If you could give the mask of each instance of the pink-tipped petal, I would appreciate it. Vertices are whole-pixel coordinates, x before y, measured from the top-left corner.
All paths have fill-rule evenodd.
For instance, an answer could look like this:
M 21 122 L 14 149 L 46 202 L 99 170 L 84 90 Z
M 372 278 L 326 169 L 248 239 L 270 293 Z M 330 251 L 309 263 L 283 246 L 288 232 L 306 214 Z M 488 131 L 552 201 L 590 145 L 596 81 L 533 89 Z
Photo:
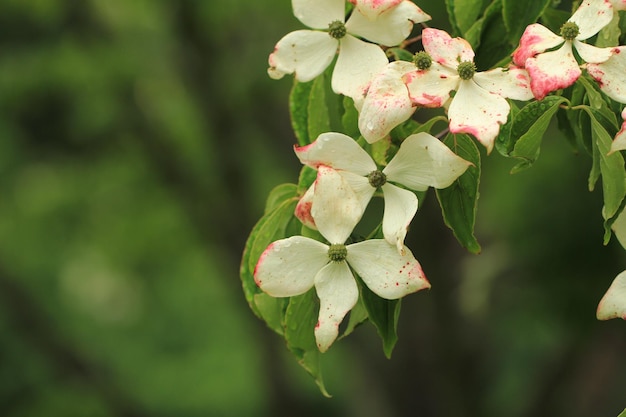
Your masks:
M 422 132 L 410 136 L 403 141 L 399 150 L 382 172 L 387 175 L 387 179 L 417 191 L 425 191 L 429 186 L 441 189 L 450 186 L 472 164 L 454 153 L 445 145 L 441 141 L 427 133 Z
M 311 214 L 320 233 L 332 244 L 343 244 L 347 239 L 363 214 L 361 203 L 353 190 L 338 172 L 330 167 L 320 166 L 318 170 L 318 174 L 315 185 Z
M 328 246 L 312 239 L 300 236 L 294 236 L 271 243 L 260 257 L 254 271 L 254 278 L 257 285 L 268 294 L 275 297 L 287 297 L 299 295 L 304 293 L 313 287 L 315 276 L 321 268 L 329 262 L 328 255 Z
M 584 40 L 589 38 L 599 32 L 604 27 L 610 23 L 613 17 L 613 7 L 610 0 L 584 0 L 576 11 L 568 21 L 571 22 L 576 23 L 579 29 L 579 33 L 576 37 L 577 40 Z
M 340 40 L 340 51 L 336 62 L 331 81 L 332 88 L 335 93 L 342 94 L 357 100 L 365 94 L 373 76 L 382 71 L 389 61 L 383 50 L 376 44 L 368 43 L 358 39 L 350 35 L 347 35 Z
M 311 214 L 311 209 L 313 200 L 314 192 L 314 187 L 312 184 L 307 190 L 303 196 L 301 197 L 296 206 L 294 214 L 302 223 L 302 224 L 311 229 L 316 230 L 315 222 Z
M 606 62 L 598 64 L 586 64 L 587 73 L 598 82 L 599 86 L 604 93 L 614 100 L 622 103 L 626 103 L 626 78 L 624 75 L 624 70 L 626 67 L 626 46 L 613 48 L 613 54 Z
M 286 74 L 290 74 L 295 73 L 295 77 L 298 81 L 305 82 L 312 80 L 323 72 L 332 61 L 335 55 L 339 44 L 337 40 L 329 36 L 327 33 L 307 30 L 298 30 L 290 33 L 283 37 L 276 45 L 273 53 L 268 58 L 269 66 L 268 73 L 272 79 L 280 79 Z
M 356 9 L 370 20 L 372 21 L 376 20 L 378 16 L 401 3 L 405 2 L 405 0 L 349 0 L 353 5 L 354 3 Z
M 292 0 L 292 4 L 294 15 L 304 24 L 309 27 L 317 29 L 328 29 L 328 25 L 332 22 L 337 20 L 343 22 L 345 17 L 345 4 L 344 0 Z
M 401 254 L 404 250 L 404 240 L 409 226 L 418 208 L 418 201 L 416 195 L 412 192 L 408 190 L 400 188 L 390 183 L 386 183 L 381 187 L 384 195 L 383 234 L 387 242 L 395 246 Z
M 527 71 L 522 68 L 511 68 L 507 69 L 499 68 L 483 72 L 479 72 L 474 75 L 473 79 L 479 86 L 488 91 L 499 95 L 506 98 L 523 101 L 531 100 L 534 97 L 530 87 L 530 77 Z
M 322 165 L 328 166 L 338 170 L 346 170 L 364 176 L 376 169 L 376 165 L 368 153 L 359 146 L 355 140 L 350 137 L 340 133 L 330 132 L 321 134 L 313 143 L 301 147 L 295 146 L 294 148 L 296 155 L 303 164 L 316 168 Z
M 408 93 L 407 88 L 402 78 L 404 74 L 415 69 L 414 64 L 403 61 L 394 61 L 386 66 L 384 70 L 374 77 L 360 111 L 358 123 L 360 132 L 368 143 L 373 143 L 385 137 L 392 129 L 410 118 L 415 109 Z
M 422 40 L 425 51 L 429 54 L 434 61 L 450 69 L 456 70 L 459 63 L 467 61 L 473 61 L 474 57 L 474 52 L 469 42 L 462 38 L 452 38 L 447 32 L 432 28 L 425 28 L 422 32 Z
M 430 288 L 430 284 L 426 278 L 419 263 L 409 249 L 405 247 L 401 255 L 395 246 L 390 244 L 385 239 L 372 239 L 347 246 L 348 254 L 346 260 L 353 269 L 362 279 L 369 289 L 379 296 L 386 299 L 397 299 L 414 292 L 424 289 Z
M 359 291 L 351 271 L 345 261 L 338 262 L 330 262 L 319 271 L 315 278 L 315 286 L 317 294 L 320 300 L 320 306 L 318 320 L 314 332 L 318 348 L 321 352 L 325 352 L 337 338 L 339 325 L 345 316 L 354 306 L 358 299 Z
M 472 80 L 462 81 L 457 92 L 448 110 L 449 125 L 451 133 L 465 133 L 472 134 L 486 149 L 489 154 L 492 150 L 501 125 L 506 123 L 510 107 L 506 99 L 499 95 L 491 93 L 479 86 Z
M 553 91 L 567 87 L 573 84 L 582 73 L 572 53 L 572 47 L 570 42 L 565 42 L 562 47 L 557 50 L 541 54 L 526 61 L 526 66 L 531 78 L 531 89 L 536 99 L 540 100 Z
M 399 44 L 409 36 L 413 28 L 413 24 L 423 22 L 430 19 L 430 16 L 426 14 L 413 3 L 410 1 L 403 1 L 395 7 L 386 11 L 373 20 L 358 11 L 353 12 L 346 24 L 346 29 L 352 34 L 382 45 L 389 46 L 394 46 Z
M 599 303 L 596 314 L 597 320 L 607 320 L 615 318 L 620 318 L 626 320 L 626 271 L 624 271 L 616 277 L 607 291 Z
M 564 42 L 563 38 L 555 34 L 541 24 L 536 23 L 527 26 L 520 40 L 520 43 L 518 47 L 513 53 L 513 61 L 517 66 L 524 67 L 526 60 L 548 49 L 555 47 Z
M 444 106 L 450 97 L 450 91 L 454 91 L 457 89 L 460 79 L 457 73 L 433 62 L 432 66 L 426 70 L 417 70 L 406 73 L 403 78 L 408 90 L 411 101 L 417 105 L 434 108 Z
M 625 107 L 621 114 L 623 121 L 620 129 L 613 140 L 609 154 L 618 151 L 622 150 L 626 150 L 626 109 Z M 626 248 L 625 241 L 626 243 L 626 215 L 619 217 L 623 217 L 624 230 L 623 233 L 624 239 L 618 238 L 624 247 Z

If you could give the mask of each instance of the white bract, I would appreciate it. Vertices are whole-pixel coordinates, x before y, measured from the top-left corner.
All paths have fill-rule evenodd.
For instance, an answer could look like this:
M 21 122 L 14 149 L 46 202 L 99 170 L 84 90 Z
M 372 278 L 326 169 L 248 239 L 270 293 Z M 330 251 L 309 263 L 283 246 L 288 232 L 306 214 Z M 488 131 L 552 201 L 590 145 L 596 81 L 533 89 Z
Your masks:
M 360 211 L 352 222 L 355 226 L 360 219 L 375 191 L 380 187 L 384 197 L 383 234 L 388 243 L 397 246 L 399 253 L 404 250 L 404 240 L 408 227 L 418 208 L 418 202 L 415 193 L 392 183 L 398 184 L 416 191 L 425 191 L 428 187 L 445 188 L 451 185 L 471 164 L 455 154 L 439 140 L 426 133 L 420 133 L 410 136 L 404 140 L 396 154 L 383 170 L 379 170 L 373 159 L 351 138 L 340 133 L 331 132 L 320 135 L 317 140 L 309 145 L 295 148 L 296 154 L 302 163 L 314 168 L 329 167 L 337 171 L 350 186 L 359 201 Z M 309 189 L 297 205 L 296 214 L 307 226 L 319 228 L 319 221 L 312 209 L 319 194 L 316 186 L 315 190 Z
M 616 277 L 607 291 L 599 303 L 596 313 L 596 317 L 600 320 L 607 320 L 615 318 L 620 318 L 626 320 L 626 271 L 623 271 Z
M 348 245 L 344 245 L 354 226 L 354 219 L 360 217 L 361 205 L 355 193 L 342 176 L 331 168 L 320 166 L 314 186 L 316 197 L 313 201 L 311 211 L 320 233 L 331 245 L 303 236 L 295 236 L 277 241 L 269 245 L 260 257 L 254 272 L 255 281 L 262 290 L 274 297 L 288 297 L 300 295 L 314 287 L 320 300 L 318 321 L 314 331 L 317 345 L 320 351 L 325 352 L 338 336 L 338 327 L 345 316 L 355 305 L 359 296 L 359 290 L 351 269 L 355 271 L 371 291 L 384 299 L 397 299 L 414 292 L 431 287 L 419 263 L 408 248 L 401 254 L 384 239 L 374 239 Z
M 333 73 L 331 82 L 333 90 L 337 93 L 355 98 L 362 97 L 372 76 L 380 71 L 388 62 L 386 55 L 378 45 L 358 39 L 360 37 L 382 45 L 393 46 L 401 42 L 410 34 L 413 23 L 425 21 L 431 18 L 418 8 L 399 4 L 383 12 L 373 21 L 364 16 L 357 8 L 345 23 L 345 0 L 292 0 L 294 15 L 304 24 L 315 30 L 300 30 L 289 33 L 276 44 L 274 51 L 269 57 L 269 75 L 277 80 L 287 74 L 295 73 L 296 80 L 304 82 L 310 81 L 319 75 L 331 64 L 339 48 L 339 53 Z
M 611 55 L 611 48 L 600 48 L 581 42 L 596 34 L 605 26 L 611 22 L 613 15 L 613 7 L 610 0 L 585 0 L 567 22 L 561 27 L 561 35 L 556 35 L 547 28 L 537 23 L 528 26 L 522 36 L 519 47 L 513 52 L 513 60 L 516 65 L 527 68 L 531 78 L 531 88 L 536 99 L 540 100 L 550 92 L 570 86 L 577 80 L 581 73 L 579 65 L 573 53 L 573 47 L 586 63 L 600 63 L 606 61 Z M 559 50 L 545 51 L 560 46 Z
M 625 107 L 621 114 L 623 122 L 620 129 L 617 133 L 613 140 L 609 154 L 618 151 L 622 150 L 626 150 L 626 109 Z
M 484 72 L 477 72 L 473 62 L 474 54 L 470 44 L 462 38 L 452 38 L 444 31 L 428 28 L 423 30 L 422 35 L 424 50 L 429 54 L 433 61 L 429 69 L 418 69 L 404 75 L 411 100 L 417 105 L 428 107 L 440 107 L 449 104 L 448 110 L 449 128 L 452 133 L 470 133 L 486 147 L 488 152 L 492 150 L 501 125 L 506 123 L 510 107 L 506 99 L 528 100 L 533 97 L 529 86 L 530 81 L 526 71 L 518 68 L 498 68 Z M 450 91 L 457 91 L 450 102 Z
M 601 63 L 591 64 L 584 65 L 588 74 L 597 81 L 601 90 L 607 95 L 614 100 L 622 103 L 626 103 L 626 77 L 624 76 L 626 65 L 626 46 L 620 46 L 611 48 L 612 54 L 609 59 Z

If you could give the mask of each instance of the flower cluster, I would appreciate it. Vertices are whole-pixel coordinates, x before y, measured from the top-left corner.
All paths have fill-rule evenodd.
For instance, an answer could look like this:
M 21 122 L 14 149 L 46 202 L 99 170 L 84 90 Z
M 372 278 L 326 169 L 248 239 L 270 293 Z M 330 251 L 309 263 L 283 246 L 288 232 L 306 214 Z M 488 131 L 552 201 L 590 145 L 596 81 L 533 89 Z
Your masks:
M 424 28 L 418 38 L 407 41 L 415 23 L 427 22 L 431 17 L 410 0 L 292 0 L 294 14 L 308 29 L 291 32 L 279 40 L 269 58 L 269 75 L 276 80 L 290 73 L 301 83 L 314 80 L 333 64 L 330 86 L 333 92 L 350 98 L 358 117 L 359 138 L 329 130 L 295 148 L 295 154 L 304 165 L 317 171 L 315 180 L 301 191 L 294 215 L 315 238 L 298 235 L 274 241 L 260 255 L 254 271 L 254 281 L 261 290 L 273 297 L 295 297 L 315 288 L 319 303 L 318 320 L 314 332 L 318 349 L 325 352 L 338 337 L 340 323 L 359 300 L 361 283 L 379 297 L 390 301 L 430 287 L 419 263 L 404 242 L 410 224 L 418 209 L 418 195 L 429 188 L 446 189 L 459 179 L 472 165 L 431 134 L 414 130 L 400 138 L 391 139 L 391 131 L 409 121 L 418 108 L 443 108 L 449 125 L 443 133 L 472 135 L 490 154 L 504 126 L 512 119 L 511 102 L 538 100 L 574 85 L 585 71 L 607 97 L 619 103 L 626 103 L 626 46 L 597 47 L 587 42 L 613 21 L 618 10 L 626 10 L 626 2 L 621 0 L 585 0 L 561 28 L 558 35 L 539 23 L 533 23 L 525 29 L 508 65 L 479 71 L 472 45 L 465 39 L 434 28 Z M 385 198 L 380 237 L 353 242 L 352 235 L 374 196 Z M 626 317 L 626 272 L 619 275 L 599 307 L 598 318 Z M 396 59 L 387 50 L 395 46 L 403 47 L 420 39 L 423 49 L 413 55 L 412 61 Z M 613 142 L 611 153 L 626 149 L 626 108 L 621 116 L 625 121 Z M 384 155 L 375 158 L 370 151 L 379 143 L 383 143 Z

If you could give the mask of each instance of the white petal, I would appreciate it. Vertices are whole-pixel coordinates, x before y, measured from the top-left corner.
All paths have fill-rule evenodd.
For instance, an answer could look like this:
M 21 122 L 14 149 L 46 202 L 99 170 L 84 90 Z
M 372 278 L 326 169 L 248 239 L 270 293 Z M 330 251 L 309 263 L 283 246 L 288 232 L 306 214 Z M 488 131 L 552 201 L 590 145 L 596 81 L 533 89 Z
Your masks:
M 314 284 L 314 279 L 319 270 L 329 262 L 327 245 L 309 238 L 300 236 L 294 236 L 271 243 L 260 257 L 254 271 L 254 278 L 257 285 L 268 294 L 275 297 L 288 297 L 306 293 Z
M 356 99 L 364 95 L 374 75 L 380 72 L 388 63 L 388 59 L 383 50 L 377 45 L 365 42 L 355 38 L 351 35 L 347 35 L 340 40 L 340 52 L 333 73 L 331 83 L 334 92 Z
M 369 143 L 373 143 L 385 137 L 392 129 L 410 118 L 415 109 L 409 96 L 407 88 L 402 78 L 407 72 L 415 70 L 414 64 L 403 61 L 394 61 L 386 66 L 384 70 L 374 77 L 360 111 L 358 123 L 360 132 Z
M 311 185 L 297 203 L 294 214 L 305 226 L 314 230 L 317 230 L 314 219 L 311 214 L 311 209 L 313 200 L 314 192 L 314 185 Z
M 430 16 L 425 13 L 411 1 L 403 1 L 395 7 L 386 11 L 378 16 L 375 21 L 356 10 L 347 21 L 346 26 L 348 32 L 376 43 L 388 46 L 394 46 L 399 44 L 408 37 L 413 28 L 413 24 L 423 22 L 430 19 Z
M 368 205 L 376 189 L 370 185 L 368 178 L 366 177 L 355 174 L 348 171 L 338 171 L 339 173 L 349 185 L 355 193 L 360 203 L 363 213 Z
M 319 29 L 328 29 L 328 25 L 332 22 L 337 20 L 343 22 L 345 17 L 345 0 L 292 0 L 293 11 L 295 16 L 304 24 L 312 28 Z
M 626 320 L 626 271 L 624 271 L 616 277 L 607 291 L 599 303 L 596 314 L 596 317 L 600 320 L 607 320 L 615 318 L 620 318 Z
M 611 98 L 622 103 L 626 103 L 626 77 L 624 77 L 624 70 L 626 67 L 626 46 L 613 48 L 613 55 L 606 62 L 598 64 L 587 64 L 586 67 L 588 74 L 597 81 L 602 91 Z
M 611 226 L 613 232 L 618 240 L 622 246 L 626 249 L 626 211 L 622 211 L 615 220 Z
M 556 90 L 570 86 L 577 80 L 581 73 L 581 71 L 572 53 L 572 47 L 570 42 L 565 42 L 562 47 L 557 50 L 540 54 L 526 61 L 526 66 L 531 78 L 531 89 L 537 100 L 541 100 L 549 93 Z
M 376 165 L 368 153 L 359 146 L 355 140 L 350 137 L 340 133 L 330 132 L 321 134 L 313 143 L 300 147 L 295 146 L 294 149 L 297 156 L 303 164 L 316 168 L 321 165 L 328 166 L 338 170 L 346 170 L 361 175 L 367 175 L 374 170 L 376 170 Z
M 289 33 L 276 44 L 274 51 L 269 57 L 269 65 L 268 74 L 275 79 L 280 79 L 286 74 L 295 73 L 295 78 L 303 83 L 311 80 L 323 72 L 333 60 L 339 44 L 337 40 L 331 37 L 326 32 L 321 32 L 305 30 L 300 30 Z
M 349 185 L 337 171 L 325 166 L 319 166 L 318 175 L 314 184 L 315 188 L 311 212 L 318 230 L 331 244 L 343 244 L 359 221 L 363 213 L 360 202 L 355 193 Z
M 591 45 L 583 43 L 577 40 L 573 40 L 573 44 L 581 58 L 588 63 L 601 63 L 607 61 L 611 56 L 613 52 L 614 47 L 601 48 Z
M 584 0 L 577 10 L 568 21 L 576 23 L 579 28 L 579 33 L 576 39 L 581 40 L 587 39 L 600 31 L 604 27 L 610 23 L 613 17 L 613 9 L 610 0 Z
M 404 248 L 404 254 L 400 254 L 395 246 L 391 245 L 384 239 L 372 239 L 347 246 L 348 255 L 346 259 L 350 265 L 362 279 L 369 289 L 379 296 L 386 299 L 398 299 L 408 294 L 431 287 L 425 276 L 419 263 L 408 248 Z
M 469 42 L 462 38 L 451 38 L 447 32 L 440 30 L 431 28 L 427 28 L 422 31 L 422 40 L 424 49 L 431 57 L 434 61 L 450 69 L 455 70 L 460 62 L 473 61 L 474 57 L 474 53 Z
M 611 2 L 615 11 L 624 10 L 626 10 L 626 0 L 611 0 Z
M 510 107 L 506 99 L 496 94 L 491 93 L 483 89 L 471 80 L 461 81 L 457 94 L 453 99 L 448 110 L 449 125 L 451 133 L 467 133 L 471 134 L 486 147 L 488 154 L 493 148 L 495 139 L 499 132 L 500 125 L 506 123 Z
M 520 40 L 519 47 L 513 52 L 513 61 L 516 65 L 521 67 L 525 66 L 526 60 L 548 49 L 555 47 L 565 41 L 561 36 L 555 34 L 541 24 L 536 23 L 527 26 Z
M 384 197 L 383 234 L 387 242 L 397 247 L 401 254 L 404 250 L 404 240 L 409 226 L 418 208 L 418 201 L 416 196 L 413 192 L 398 187 L 390 183 L 387 183 L 382 186 Z
M 441 189 L 449 186 L 472 164 L 454 153 L 438 139 L 426 133 L 422 132 L 410 136 L 403 141 L 399 150 L 383 171 L 387 175 L 387 179 L 418 191 L 424 191 L 430 186 Z
M 354 4 L 356 9 L 364 15 L 370 20 L 374 21 L 381 14 L 386 11 L 405 1 L 403 0 L 348 0 Z
M 320 270 L 315 279 L 315 286 L 317 294 L 320 300 L 320 307 L 318 321 L 314 331 L 317 345 L 320 352 L 325 352 L 331 345 L 338 336 L 338 329 L 339 325 L 345 316 L 354 306 L 358 299 L 359 292 L 354 278 L 346 262 L 331 262 Z
M 450 91 L 455 91 L 458 87 L 460 79 L 458 75 L 452 71 L 434 62 L 428 70 L 418 70 L 409 72 L 402 77 L 407 86 L 409 92 L 409 96 L 413 103 L 427 107 L 443 107 L 450 97 Z
M 533 98 L 533 94 L 530 88 L 530 77 L 527 71 L 521 68 L 511 68 L 507 69 L 499 68 L 487 71 L 475 73 L 473 79 L 479 86 L 492 93 L 494 93 L 506 98 L 510 98 L 516 100 L 526 101 Z
M 617 151 L 626 149 L 626 108 L 623 109 L 621 116 L 624 121 L 620 129 L 613 140 L 609 154 Z M 624 247 L 626 249 L 626 212 L 624 215 L 620 215 L 615 223 L 622 218 L 621 222 L 623 225 L 622 233 L 623 239 L 618 234 L 618 238 Z

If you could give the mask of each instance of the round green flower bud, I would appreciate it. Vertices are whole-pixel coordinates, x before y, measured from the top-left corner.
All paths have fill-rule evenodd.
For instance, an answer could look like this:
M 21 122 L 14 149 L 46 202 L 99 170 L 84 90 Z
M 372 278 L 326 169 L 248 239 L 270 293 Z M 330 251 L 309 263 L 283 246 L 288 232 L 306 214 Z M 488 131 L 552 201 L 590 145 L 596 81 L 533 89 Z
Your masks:
M 432 59 L 429 54 L 425 51 L 421 51 L 417 53 L 416 53 L 413 58 L 413 62 L 418 69 L 421 70 L 425 70 L 431 67 L 432 63 Z
M 579 32 L 579 28 L 577 24 L 573 22 L 567 22 L 561 26 L 560 34 L 564 39 L 568 41 L 572 41 L 578 36 Z
M 476 67 L 473 61 L 464 61 L 459 64 L 457 68 L 457 71 L 461 79 L 466 80 L 472 79 L 476 71 Z
M 372 171 L 367 177 L 371 186 L 375 188 L 379 188 L 380 187 L 386 183 L 386 176 L 382 171 L 378 170 L 374 171 Z
M 329 25 L 329 35 L 334 38 L 336 39 L 340 39 L 346 36 L 346 32 L 347 34 L 345 24 L 341 21 L 337 20 L 332 22 Z
M 337 262 L 344 261 L 347 256 L 347 249 L 345 245 L 341 244 L 331 244 L 328 250 L 328 255 L 329 259 L 333 262 Z

